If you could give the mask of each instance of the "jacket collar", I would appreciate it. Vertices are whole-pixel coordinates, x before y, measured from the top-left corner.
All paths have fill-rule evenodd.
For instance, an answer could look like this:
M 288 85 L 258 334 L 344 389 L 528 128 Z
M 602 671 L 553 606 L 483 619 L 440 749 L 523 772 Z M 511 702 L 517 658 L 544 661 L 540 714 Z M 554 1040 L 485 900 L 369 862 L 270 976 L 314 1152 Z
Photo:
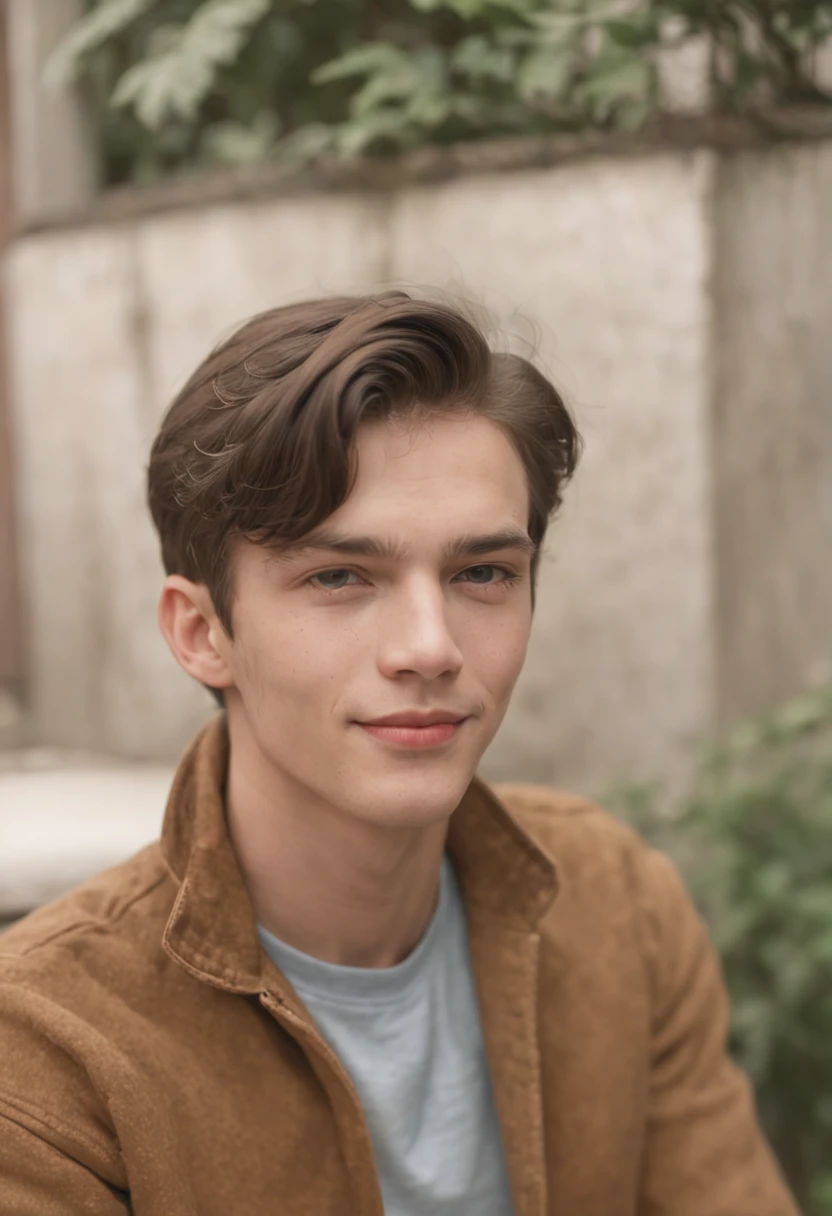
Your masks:
M 275 974 L 260 946 L 253 907 L 228 833 L 225 811 L 225 788 L 229 757 L 229 742 L 226 715 L 221 712 L 196 736 L 179 763 L 168 798 L 161 835 L 162 856 L 180 888 L 164 932 L 163 947 L 186 971 L 219 987 L 246 994 L 260 991 L 265 983 L 264 962 L 271 977 Z M 487 785 L 475 775 L 450 820 L 447 846 L 455 865 L 468 914 L 496 918 L 507 927 L 530 933 L 555 897 L 558 884 L 554 861 L 539 847 Z

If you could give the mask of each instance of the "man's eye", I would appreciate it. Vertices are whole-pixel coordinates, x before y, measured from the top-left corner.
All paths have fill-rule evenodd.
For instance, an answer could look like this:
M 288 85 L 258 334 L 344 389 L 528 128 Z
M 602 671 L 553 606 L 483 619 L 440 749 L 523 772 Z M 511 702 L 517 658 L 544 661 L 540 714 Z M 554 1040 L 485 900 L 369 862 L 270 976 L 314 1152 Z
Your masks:
M 466 570 L 462 570 L 462 574 L 474 574 L 478 575 L 484 572 L 488 574 L 495 572 L 501 575 L 501 579 L 492 579 L 482 580 L 475 578 L 471 580 L 471 585 L 475 587 L 495 587 L 510 586 L 519 579 L 519 574 L 503 565 L 472 565 Z
M 512 586 L 518 582 L 521 576 L 512 569 L 494 564 L 478 564 L 460 572 L 454 579 L 468 582 L 473 586 L 488 590 Z M 306 580 L 307 584 L 324 593 L 335 594 L 353 584 L 344 581 L 351 577 L 360 578 L 357 572 L 342 568 L 334 568 L 312 575 Z M 498 578 L 490 577 L 495 572 L 502 577 Z M 464 576 L 474 576 L 469 579 Z
M 328 580 L 333 576 L 340 577 L 353 575 L 354 572 L 344 569 L 333 569 L 313 575 L 306 581 L 313 585 L 315 580 Z M 330 583 L 325 583 L 320 585 L 320 589 L 326 591 L 336 591 L 349 584 L 340 583 L 334 586 Z
M 513 572 L 506 569 L 506 568 L 491 564 L 481 564 L 460 572 L 464 575 L 467 574 L 498 571 L 505 575 L 501 582 L 511 581 Z M 491 580 L 482 583 L 478 577 L 473 580 L 473 585 L 486 586 L 491 585 Z

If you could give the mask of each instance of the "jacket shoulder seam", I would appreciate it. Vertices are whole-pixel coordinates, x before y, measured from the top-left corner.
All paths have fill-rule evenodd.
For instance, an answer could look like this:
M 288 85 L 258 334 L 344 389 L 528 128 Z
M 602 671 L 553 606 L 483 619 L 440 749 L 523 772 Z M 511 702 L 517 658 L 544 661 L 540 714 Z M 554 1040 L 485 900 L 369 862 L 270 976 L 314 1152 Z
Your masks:
M 42 1109 L 30 1100 L 24 1100 L 5 1094 L 0 1094 L 0 1114 L 14 1123 L 28 1131 L 33 1131 L 32 1123 L 48 1134 L 37 1133 L 51 1144 L 55 1143 L 48 1133 L 56 1133 L 68 1142 L 76 1144 L 83 1150 L 85 1149 L 104 1159 L 112 1158 L 112 1149 L 104 1143 L 98 1142 L 65 1123 L 55 1115 Z
M 148 895 L 165 881 L 169 876 L 163 867 L 160 873 L 156 875 L 122 903 L 112 914 L 103 919 L 97 919 L 91 916 L 74 920 L 37 939 L 18 951 L 5 951 L 0 948 L 0 958 L 9 959 L 23 959 L 40 948 L 59 941 L 73 933 L 99 928 L 108 928 L 116 924 L 135 904 Z
M 512 812 L 536 816 L 566 818 L 591 817 L 621 829 L 626 833 L 633 832 L 624 821 L 589 798 L 553 787 L 533 783 L 501 782 L 490 785 L 494 793 Z

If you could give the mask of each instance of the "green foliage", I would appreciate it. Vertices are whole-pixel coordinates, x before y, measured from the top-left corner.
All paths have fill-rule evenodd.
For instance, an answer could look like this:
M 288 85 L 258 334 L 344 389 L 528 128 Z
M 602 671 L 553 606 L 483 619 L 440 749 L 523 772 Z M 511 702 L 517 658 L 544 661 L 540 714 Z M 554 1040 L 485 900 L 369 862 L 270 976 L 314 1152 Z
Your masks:
M 611 803 L 649 838 L 677 860 L 708 923 L 721 957 L 732 1004 L 732 1052 L 754 1081 L 763 1122 L 807 1214 L 832 1216 L 832 685 L 803 696 L 778 711 L 741 725 L 724 744 L 710 748 L 703 757 L 694 792 L 681 807 L 663 811 L 659 791 L 646 787 L 625 789 L 612 797 Z
M 57 50 L 47 73 L 53 87 L 76 79 L 85 95 L 107 182 L 140 181 L 218 163 L 245 163 L 273 158 L 304 161 L 325 153 L 346 158 L 484 137 L 580 130 L 589 127 L 637 130 L 659 103 L 657 58 L 663 49 L 705 36 L 710 40 L 713 105 L 722 110 L 750 109 L 763 97 L 782 102 L 830 102 L 813 80 L 815 50 L 832 32 L 830 0 L 588 0 L 377 0 L 369 5 L 358 0 L 88 0 L 88 11 Z
M 160 26 L 154 30 L 148 58 L 130 67 L 120 78 L 112 96 L 114 106 L 132 105 L 140 123 L 156 132 L 168 116 L 185 120 L 192 118 L 209 91 L 220 68 L 234 62 L 251 34 L 252 29 L 268 12 L 271 0 L 206 0 L 187 22 Z
M 47 81 L 55 84 L 66 83 L 74 79 L 81 69 L 84 58 L 120 34 L 137 19 L 154 7 L 155 0 L 108 0 L 108 2 L 97 6 L 71 31 L 53 57 L 47 70 Z

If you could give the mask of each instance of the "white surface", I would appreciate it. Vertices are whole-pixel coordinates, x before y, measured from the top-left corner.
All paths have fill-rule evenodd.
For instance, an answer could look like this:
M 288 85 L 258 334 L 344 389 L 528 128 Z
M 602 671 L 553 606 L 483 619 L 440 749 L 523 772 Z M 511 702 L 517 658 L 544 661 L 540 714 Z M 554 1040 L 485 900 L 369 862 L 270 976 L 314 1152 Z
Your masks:
M 173 773 L 169 767 L 145 766 L 132 768 L 82 768 L 45 771 L 0 771 L 0 919 L 15 916 L 59 896 L 92 875 L 123 860 L 158 837 Z

